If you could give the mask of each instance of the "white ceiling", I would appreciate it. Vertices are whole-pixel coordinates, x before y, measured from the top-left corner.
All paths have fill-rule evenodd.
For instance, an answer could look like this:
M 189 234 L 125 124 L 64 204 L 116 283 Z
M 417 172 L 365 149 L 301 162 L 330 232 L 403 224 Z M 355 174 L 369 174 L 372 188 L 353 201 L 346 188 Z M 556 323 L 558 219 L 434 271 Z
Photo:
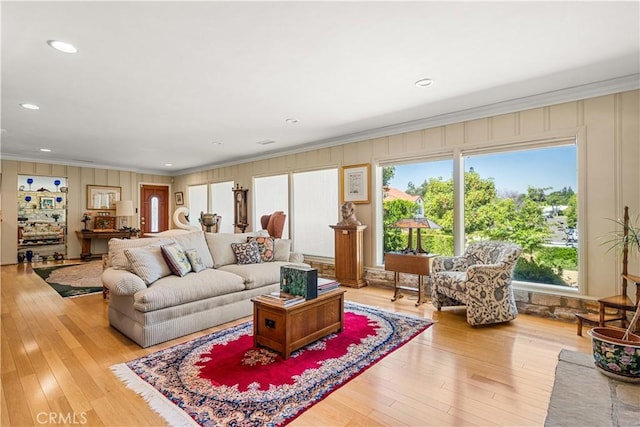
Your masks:
M 2 156 L 6 159 L 40 161 L 175 175 L 189 171 L 392 133 L 470 109 L 478 114 L 493 104 L 543 95 L 552 99 L 638 87 L 640 64 L 639 2 L 626 2 L 183 2 L 1 2 L 2 36 Z M 63 54 L 47 46 L 47 39 L 70 41 L 80 50 L 77 54 Z M 430 88 L 417 88 L 414 82 L 427 76 L 435 81 Z M 34 112 L 18 106 L 27 101 L 41 107 Z M 287 117 L 298 119 L 298 124 L 286 124 Z M 276 141 L 268 146 L 257 143 L 266 140 Z

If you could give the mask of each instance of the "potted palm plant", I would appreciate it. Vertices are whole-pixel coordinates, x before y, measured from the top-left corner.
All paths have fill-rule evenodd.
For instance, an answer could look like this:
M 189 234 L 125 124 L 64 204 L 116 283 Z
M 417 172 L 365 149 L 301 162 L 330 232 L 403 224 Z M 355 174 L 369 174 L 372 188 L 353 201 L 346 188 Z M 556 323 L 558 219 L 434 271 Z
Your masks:
M 640 300 L 637 300 L 634 315 L 627 329 L 616 328 L 607 326 L 593 328 L 589 331 L 592 341 L 592 347 L 595 365 L 603 373 L 625 381 L 640 382 L 640 335 L 634 334 L 640 315 Z M 626 284 L 627 280 L 637 283 L 640 283 L 640 277 L 628 274 L 627 268 L 629 252 L 636 256 L 640 254 L 640 236 L 639 215 L 634 222 L 630 223 L 628 213 L 628 207 L 624 207 L 624 221 L 612 220 L 617 224 L 622 226 L 622 230 L 613 232 L 608 240 L 603 243 L 608 244 L 610 250 L 622 251 L 623 260 L 623 278 L 624 282 L 622 300 L 627 301 Z M 625 309 L 633 310 L 634 304 L 630 302 L 625 304 Z M 611 298 L 606 298 L 599 301 L 605 301 Z

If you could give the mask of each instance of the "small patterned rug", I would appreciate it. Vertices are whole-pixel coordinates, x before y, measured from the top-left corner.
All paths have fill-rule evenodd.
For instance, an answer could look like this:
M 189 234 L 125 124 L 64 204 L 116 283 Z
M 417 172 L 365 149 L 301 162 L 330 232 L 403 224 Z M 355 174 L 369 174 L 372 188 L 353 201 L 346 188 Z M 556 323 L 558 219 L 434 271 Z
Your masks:
M 126 363 L 115 365 L 110 369 L 130 388 L 138 393 L 172 426 L 185 425 L 217 426 L 222 425 L 251 426 L 274 426 L 287 424 L 313 405 L 422 332 L 432 324 L 430 320 L 393 313 L 360 304 L 345 302 L 344 328 L 342 332 L 330 335 L 295 352 L 286 360 L 270 350 L 253 347 L 253 323 L 248 322 L 192 340 Z
M 79 264 L 63 265 L 40 267 L 33 268 L 32 270 L 63 297 L 75 297 L 100 292 L 102 292 L 102 284 L 101 280 L 102 268 L 102 261 L 98 260 Z

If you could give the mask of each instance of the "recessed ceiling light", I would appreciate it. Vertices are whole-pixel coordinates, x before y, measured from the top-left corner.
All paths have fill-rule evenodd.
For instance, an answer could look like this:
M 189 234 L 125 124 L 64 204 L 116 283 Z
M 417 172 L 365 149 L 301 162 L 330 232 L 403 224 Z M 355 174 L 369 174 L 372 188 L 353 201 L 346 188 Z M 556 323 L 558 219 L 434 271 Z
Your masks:
M 432 85 L 433 85 L 433 80 L 428 78 L 423 78 L 425 79 L 421 79 L 415 82 L 415 85 L 418 87 L 428 87 Z
M 257 142 L 257 144 L 262 145 L 267 145 L 275 143 L 275 142 L 276 141 L 267 139 L 268 140 L 265 140 Z
M 19 105 L 26 109 L 34 110 L 38 110 L 40 107 L 37 105 L 29 103 L 22 103 Z
M 213 145 L 222 145 L 223 143 L 219 141 L 215 141 L 215 140 L 210 143 Z
M 59 51 L 66 53 L 75 53 L 79 50 L 73 45 L 69 43 L 63 41 L 55 40 L 48 40 L 47 43 L 48 44 L 53 48 Z
M 50 152 L 53 150 L 46 148 L 41 148 L 40 151 L 43 152 Z
M 164 166 L 169 167 L 174 165 L 171 163 L 165 163 Z
M 287 123 L 292 124 L 296 124 L 300 121 L 298 119 L 294 118 L 288 118 L 284 121 Z

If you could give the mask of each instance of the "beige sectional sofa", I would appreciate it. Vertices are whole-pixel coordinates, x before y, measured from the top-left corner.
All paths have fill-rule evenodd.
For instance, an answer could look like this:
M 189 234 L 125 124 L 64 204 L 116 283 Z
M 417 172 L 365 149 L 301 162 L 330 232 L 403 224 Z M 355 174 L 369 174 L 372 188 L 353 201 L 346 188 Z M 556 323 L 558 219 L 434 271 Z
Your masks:
M 291 240 L 270 238 L 265 231 L 239 234 L 209 233 L 195 231 L 161 237 L 134 239 L 111 239 L 109 243 L 109 253 L 102 276 L 103 285 L 109 290 L 109 323 L 144 348 L 150 346 L 252 314 L 251 298 L 279 289 L 280 266 L 291 264 L 304 265 L 302 254 L 291 253 Z M 170 253 L 177 253 L 178 267 L 174 256 Z M 256 246 L 260 255 L 256 259 Z

